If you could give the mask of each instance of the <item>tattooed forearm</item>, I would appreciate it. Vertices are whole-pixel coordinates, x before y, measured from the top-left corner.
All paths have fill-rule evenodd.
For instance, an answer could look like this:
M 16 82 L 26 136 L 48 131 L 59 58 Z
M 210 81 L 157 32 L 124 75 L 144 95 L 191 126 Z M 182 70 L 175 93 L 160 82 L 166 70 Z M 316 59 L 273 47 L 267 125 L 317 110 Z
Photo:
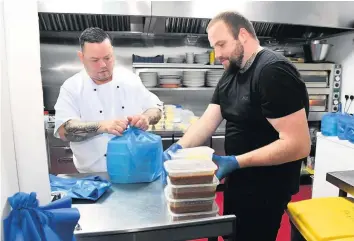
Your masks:
M 79 142 L 84 141 L 97 135 L 101 133 L 98 132 L 100 126 L 99 122 L 83 122 L 76 120 L 70 120 L 66 122 L 65 122 L 63 126 L 65 131 L 64 134 L 65 138 L 69 141 L 74 142 Z
M 155 125 L 156 124 L 160 121 L 162 114 L 160 109 L 156 108 L 152 108 L 145 111 L 143 115 L 147 116 L 149 120 L 149 124 L 151 125 Z

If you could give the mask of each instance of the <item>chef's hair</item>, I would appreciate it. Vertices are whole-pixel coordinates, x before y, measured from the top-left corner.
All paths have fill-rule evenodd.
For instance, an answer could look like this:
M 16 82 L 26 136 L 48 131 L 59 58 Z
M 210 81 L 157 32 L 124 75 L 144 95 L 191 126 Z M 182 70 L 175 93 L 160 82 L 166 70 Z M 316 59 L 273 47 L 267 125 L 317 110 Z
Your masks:
M 79 38 L 79 42 L 82 50 L 83 50 L 84 44 L 88 42 L 89 43 L 100 43 L 107 39 L 109 39 L 111 43 L 112 41 L 112 40 L 110 36 L 105 31 L 100 28 L 96 27 L 89 27 L 91 28 L 86 28 L 81 34 Z
M 231 11 L 228 11 L 220 13 L 211 20 L 208 25 L 207 30 L 215 23 L 219 21 L 223 21 L 229 28 L 235 39 L 238 39 L 239 32 L 241 28 L 243 28 L 247 30 L 251 35 L 253 38 L 257 39 L 256 33 L 252 23 L 245 17 L 241 14 L 237 12 Z

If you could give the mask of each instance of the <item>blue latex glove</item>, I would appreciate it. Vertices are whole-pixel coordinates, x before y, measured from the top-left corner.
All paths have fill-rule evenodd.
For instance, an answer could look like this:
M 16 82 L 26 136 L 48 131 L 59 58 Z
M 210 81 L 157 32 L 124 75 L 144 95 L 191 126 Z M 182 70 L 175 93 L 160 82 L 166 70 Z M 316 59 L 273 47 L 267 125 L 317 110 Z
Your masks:
M 171 160 L 171 156 L 170 153 L 175 153 L 177 150 L 182 149 L 182 146 L 176 143 L 173 143 L 168 149 L 163 152 L 163 162 L 168 161 L 166 160 Z M 166 185 L 167 183 L 167 174 L 165 169 L 163 166 L 162 178 L 163 184 Z
M 219 180 L 221 180 L 227 176 L 232 172 L 237 169 L 240 168 L 239 164 L 235 156 L 219 156 L 214 154 L 213 156 L 213 160 L 216 165 L 218 166 L 218 171 L 217 169 L 216 175 Z
M 182 149 L 182 146 L 176 143 L 175 143 L 171 145 L 168 149 L 164 151 L 163 155 L 163 159 L 164 161 L 169 160 L 171 160 L 171 156 L 170 153 L 175 153 L 177 150 Z

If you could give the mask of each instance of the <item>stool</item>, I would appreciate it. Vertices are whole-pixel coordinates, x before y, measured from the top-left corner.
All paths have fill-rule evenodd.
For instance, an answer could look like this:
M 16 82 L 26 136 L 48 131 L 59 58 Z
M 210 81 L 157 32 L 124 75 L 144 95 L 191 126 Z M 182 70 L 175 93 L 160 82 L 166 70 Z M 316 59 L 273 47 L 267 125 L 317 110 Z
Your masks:
M 336 197 L 330 197 L 326 198 L 318 198 L 296 202 L 289 203 L 288 205 L 287 212 L 291 222 L 291 241 L 354 241 L 354 199 L 350 198 Z

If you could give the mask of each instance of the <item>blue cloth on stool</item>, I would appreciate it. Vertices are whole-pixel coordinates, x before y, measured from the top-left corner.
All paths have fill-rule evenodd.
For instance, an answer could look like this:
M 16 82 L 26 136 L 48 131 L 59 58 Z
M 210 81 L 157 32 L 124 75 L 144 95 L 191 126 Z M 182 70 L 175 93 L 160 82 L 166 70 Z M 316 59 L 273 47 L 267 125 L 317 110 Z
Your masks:
M 51 191 L 53 192 L 57 191 L 61 192 L 65 192 L 66 195 L 71 197 L 75 199 L 86 199 L 95 201 L 98 199 L 110 188 L 111 184 L 110 182 L 98 176 L 91 176 L 80 178 L 63 178 L 50 174 L 50 179 Z
M 45 206 L 40 207 L 36 198 L 36 193 L 27 194 L 25 193 L 19 192 L 8 198 L 9 203 L 12 208 L 8 217 L 3 221 L 4 227 L 4 233 L 5 241 L 74 241 L 76 240 L 73 234 L 76 225 L 81 216 L 77 208 L 71 208 L 72 200 L 69 196 L 55 201 Z

